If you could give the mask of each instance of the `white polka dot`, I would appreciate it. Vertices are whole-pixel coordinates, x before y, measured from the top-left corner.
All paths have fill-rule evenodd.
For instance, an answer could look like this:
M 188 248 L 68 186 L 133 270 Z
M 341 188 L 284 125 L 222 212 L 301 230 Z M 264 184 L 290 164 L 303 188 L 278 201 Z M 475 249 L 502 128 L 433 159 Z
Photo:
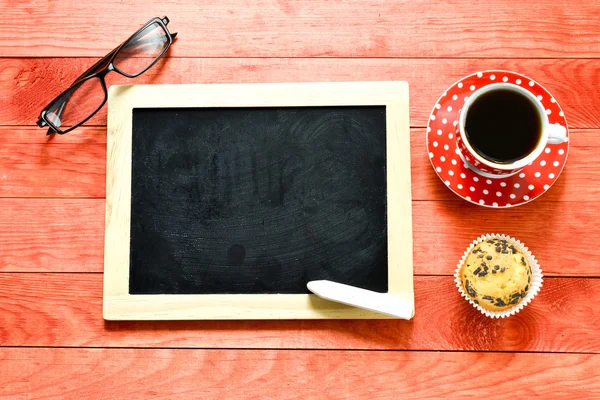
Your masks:
M 472 185 L 470 188 L 471 193 L 472 192 L 476 191 L 475 190 L 475 189 Z
M 447 109 L 448 112 L 451 112 L 452 111 L 452 107 L 450 106 L 448 106 Z
M 539 178 L 541 175 L 541 173 L 539 172 L 537 172 L 533 175 L 537 178 Z
M 462 174 L 461 172 L 460 177 L 464 179 L 466 178 L 466 175 L 463 173 Z
M 560 165 L 559 161 L 554 161 L 553 164 L 554 167 L 558 167 Z
M 439 103 L 435 105 L 435 108 L 439 110 L 441 107 L 441 106 Z
M 533 87 L 535 83 L 533 82 L 535 81 L 529 81 L 529 86 L 532 87 Z
M 563 155 L 564 153 L 564 149 L 559 149 L 558 152 L 559 155 Z
M 457 86 L 459 87 L 457 88 L 462 88 L 463 87 L 463 83 L 461 82 L 459 82 Z
M 485 202 L 483 199 L 479 201 L 479 204 L 484 205 L 485 203 Z
M 454 159 L 452 159 L 451 162 L 453 165 L 457 165 L 457 161 Z
M 463 187 L 463 185 L 462 184 L 458 184 L 457 187 L 458 189 L 462 189 Z
M 480 78 L 484 75 L 483 74 L 482 72 L 478 72 L 477 75 L 478 78 Z
M 537 98 L 538 100 L 542 101 L 543 100 L 543 96 L 542 95 L 538 95 Z
M 521 79 L 517 79 L 515 82 L 519 85 L 522 83 Z
M 550 109 L 546 109 L 546 114 L 549 115 L 551 114 L 551 110 Z
M 456 119 L 454 122 L 453 120 L 453 124 L 455 127 L 458 123 Z
M 491 205 L 494 207 L 498 207 L 498 203 L 495 202 Z
M 446 158 L 443 156 L 441 156 L 440 159 L 442 162 L 445 162 Z
M 508 185 L 504 182 L 501 182 L 500 185 L 501 187 L 505 187 Z
M 551 97 L 550 99 L 551 103 L 555 103 L 556 102 L 555 98 Z
M 438 129 L 437 132 L 438 135 L 442 135 L 442 130 L 440 129 Z
M 464 102 L 467 102 L 469 98 L 469 96 L 467 96 L 464 98 Z
M 444 145 L 444 148 L 447 152 L 449 149 L 449 145 L 445 144 L 447 145 Z
M 432 114 L 430 117 L 431 120 L 435 120 L 436 118 L 436 116 Z
M 554 179 L 555 175 L 552 173 L 551 173 L 548 175 L 549 179 Z
M 535 187 L 533 187 L 535 186 L 530 184 L 528 187 L 529 190 L 534 190 Z
M 470 88 L 471 91 L 474 91 L 476 89 L 475 85 L 471 85 Z
M 493 74 L 491 75 L 490 76 L 490 80 L 495 80 L 495 75 Z
M 447 123 L 447 119 L 445 118 L 443 118 L 442 121 L 443 124 L 446 124 Z
M 442 97 L 445 97 L 447 94 L 447 92 L 444 92 L 442 95 Z
M 527 175 L 524 173 L 520 173 L 519 176 L 521 178 L 523 178 Z
M 516 197 L 516 195 L 514 194 L 510 194 L 510 196 L 508 196 L 512 199 L 515 199 Z
M 438 143 L 439 142 L 435 141 L 432 143 L 433 147 L 438 147 Z
M 439 174 L 440 173 L 442 172 L 442 168 L 441 167 L 437 167 L 436 170 Z
M 480 181 L 479 180 L 479 178 L 475 176 L 474 175 L 473 180 L 476 182 Z
M 486 196 L 489 192 L 488 190 L 484 189 L 483 192 Z
M 470 196 L 466 196 L 466 200 L 471 201 L 471 200 Z
M 458 99 L 458 95 L 454 94 L 452 97 L 453 100 L 457 100 Z
M 550 148 L 547 147 L 545 150 L 545 153 L 548 154 L 551 152 Z
M 513 206 L 509 203 L 507 203 L 506 206 L 507 208 Z
M 452 133 L 449 133 L 448 136 L 449 139 L 453 139 L 453 137 L 454 137 Z
M 493 182 L 489 179 L 487 179 L 486 182 L 488 185 L 492 183 Z
M 508 77 L 505 76 L 502 78 L 503 82 L 507 82 L 508 81 Z
M 547 165 L 546 164 L 546 162 L 547 161 L 544 160 L 540 161 L 540 165 L 543 166 Z
M 431 126 L 430 128 L 428 125 L 427 130 L 428 133 L 431 132 Z
M 445 183 L 447 186 L 450 186 L 450 181 L 446 180 Z
M 448 173 L 450 176 L 454 176 L 454 171 L 450 170 L 449 169 Z
M 429 154 L 429 158 L 433 158 L 434 155 L 433 152 L 430 152 Z
M 515 183 L 514 186 L 515 188 L 519 188 L 520 186 L 520 184 L 519 183 Z
M 502 195 L 502 194 L 499 190 L 497 193 L 496 191 L 496 196 L 499 197 L 503 196 Z
M 530 199 L 529 196 L 525 195 L 524 197 L 523 195 L 523 199 L 526 201 L 528 201 Z
M 550 187 L 550 186 L 546 184 L 546 185 L 543 186 L 544 190 L 548 190 Z

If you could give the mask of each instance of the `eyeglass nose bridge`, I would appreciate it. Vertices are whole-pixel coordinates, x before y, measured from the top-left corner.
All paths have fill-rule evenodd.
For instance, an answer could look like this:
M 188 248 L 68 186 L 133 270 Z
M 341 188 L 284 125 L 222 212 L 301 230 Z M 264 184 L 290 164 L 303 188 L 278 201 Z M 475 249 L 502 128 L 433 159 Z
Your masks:
M 103 79 L 104 79 L 107 74 L 113 71 L 115 71 L 115 67 L 113 62 L 111 61 L 104 69 L 97 74 L 97 76 Z

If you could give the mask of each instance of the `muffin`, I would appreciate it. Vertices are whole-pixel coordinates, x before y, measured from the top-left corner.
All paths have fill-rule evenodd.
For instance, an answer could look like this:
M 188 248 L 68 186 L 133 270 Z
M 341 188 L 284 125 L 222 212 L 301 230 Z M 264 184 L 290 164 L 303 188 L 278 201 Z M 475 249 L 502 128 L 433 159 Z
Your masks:
M 460 269 L 458 277 L 460 278 L 464 292 L 474 303 L 489 311 L 503 311 L 516 306 L 524 299 L 530 289 L 532 277 L 532 271 L 527 258 L 517 247 L 505 239 L 497 238 L 489 238 L 475 244 L 465 259 Z

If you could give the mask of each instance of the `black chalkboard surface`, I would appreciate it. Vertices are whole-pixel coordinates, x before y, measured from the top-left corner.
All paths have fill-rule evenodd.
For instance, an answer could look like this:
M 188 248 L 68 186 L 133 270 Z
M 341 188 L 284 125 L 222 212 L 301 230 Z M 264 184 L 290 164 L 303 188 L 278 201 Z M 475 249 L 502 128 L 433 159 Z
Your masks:
M 133 108 L 129 286 L 129 294 L 242 294 L 307 293 L 306 284 L 309 280 L 326 279 L 381 292 L 388 291 L 387 221 L 386 214 L 386 108 L 382 106 L 338 106 L 334 107 L 186 108 Z

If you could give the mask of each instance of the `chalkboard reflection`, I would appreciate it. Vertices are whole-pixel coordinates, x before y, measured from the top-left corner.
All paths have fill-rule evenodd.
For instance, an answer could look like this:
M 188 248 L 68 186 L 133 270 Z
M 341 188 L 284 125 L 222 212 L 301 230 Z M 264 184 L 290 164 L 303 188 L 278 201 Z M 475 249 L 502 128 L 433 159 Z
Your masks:
M 381 292 L 387 292 L 386 160 L 385 107 L 294 107 L 290 108 L 225 108 L 135 109 L 133 115 L 130 294 L 194 294 L 307 293 L 306 284 L 309 280 L 328 279 Z

